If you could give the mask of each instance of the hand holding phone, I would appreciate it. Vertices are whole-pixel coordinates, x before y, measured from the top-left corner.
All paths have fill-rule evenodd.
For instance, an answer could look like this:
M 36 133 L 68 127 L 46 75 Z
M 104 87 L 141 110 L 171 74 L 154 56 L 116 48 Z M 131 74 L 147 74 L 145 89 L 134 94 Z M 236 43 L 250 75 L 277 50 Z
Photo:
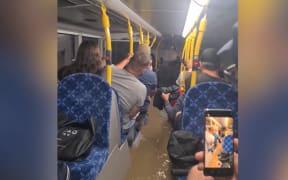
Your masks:
M 233 156 L 234 152 L 233 135 L 234 134 L 233 130 L 234 124 L 233 120 L 232 111 L 228 109 L 205 109 L 204 126 L 204 148 L 205 146 L 204 155 L 204 175 L 206 176 L 221 177 L 225 177 L 232 176 L 234 172 L 234 160 Z
M 202 151 L 195 154 L 195 159 L 199 161 L 199 164 L 192 167 L 190 171 L 188 176 L 188 180 L 238 180 L 238 143 L 238 139 L 234 139 L 234 151 L 235 149 L 234 156 L 234 172 L 233 176 L 225 178 L 221 177 L 204 176 L 203 172 L 204 168 L 204 152 Z

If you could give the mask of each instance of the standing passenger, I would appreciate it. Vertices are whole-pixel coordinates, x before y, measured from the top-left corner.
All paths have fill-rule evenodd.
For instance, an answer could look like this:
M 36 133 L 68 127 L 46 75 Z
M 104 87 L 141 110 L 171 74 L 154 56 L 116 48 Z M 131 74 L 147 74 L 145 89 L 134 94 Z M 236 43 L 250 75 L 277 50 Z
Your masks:
M 101 54 L 100 48 L 99 48 L 97 43 L 92 41 L 83 41 L 79 46 L 77 54 L 76 59 L 72 64 L 62 67 L 58 72 L 58 80 L 60 81 L 66 77 L 67 76 L 76 73 L 91 73 L 95 74 L 100 75 L 104 69 L 105 65 L 105 61 L 102 59 Z
M 223 82 L 218 73 L 218 72 L 220 68 L 220 60 L 216 50 L 212 48 L 208 48 L 203 51 L 203 52 L 200 57 L 200 70 L 197 74 L 196 84 L 203 82 L 212 82 L 214 81 Z M 165 103 L 165 109 L 172 124 L 174 130 L 182 129 L 181 128 L 182 111 L 184 106 L 184 100 L 185 94 L 181 94 L 178 98 L 175 105 L 173 106 L 172 107 L 169 101 L 169 94 L 162 93 L 162 95 L 161 96 Z M 191 76 L 191 72 L 187 72 L 185 82 L 185 92 L 189 91 L 190 86 Z
M 153 61 L 151 60 L 149 65 L 147 69 L 144 74 L 138 77 L 139 80 L 145 85 L 147 90 L 147 95 L 144 104 L 141 108 L 140 111 L 139 118 L 137 118 L 137 129 L 140 130 L 142 126 L 147 120 L 147 114 L 151 99 L 152 95 L 153 97 L 156 92 L 157 86 L 157 78 L 156 73 L 151 70 L 153 69 L 152 67 Z
M 151 51 L 148 45 L 140 45 L 138 49 L 132 58 L 128 57 L 123 60 L 118 64 L 112 67 L 112 87 L 116 89 L 119 94 L 120 98 L 120 104 L 122 109 L 123 115 L 123 120 L 124 122 L 123 127 L 124 131 L 126 131 L 128 135 L 127 139 L 130 146 L 132 144 L 135 134 L 135 130 L 134 125 L 135 121 L 135 117 L 140 110 L 143 105 L 146 98 L 146 88 L 144 84 L 140 82 L 137 78 L 145 72 L 150 62 L 151 56 L 150 58 Z

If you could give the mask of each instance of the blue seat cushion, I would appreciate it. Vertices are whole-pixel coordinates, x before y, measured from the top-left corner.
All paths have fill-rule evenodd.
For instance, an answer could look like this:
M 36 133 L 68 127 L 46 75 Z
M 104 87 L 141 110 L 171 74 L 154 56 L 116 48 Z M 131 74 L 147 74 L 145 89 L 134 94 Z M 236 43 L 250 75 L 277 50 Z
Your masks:
M 223 145 L 223 149 L 225 152 L 232 153 L 233 151 L 233 136 L 231 135 L 227 135 L 229 136 L 224 137 L 223 143 L 222 147 Z
M 71 172 L 71 179 L 74 180 L 95 180 L 96 176 L 97 177 L 105 163 L 108 157 L 109 153 L 108 149 L 106 148 L 100 148 L 96 146 L 93 146 L 88 156 L 83 159 L 79 161 L 67 162 Z
M 238 101 L 237 97 L 238 97 L 237 93 L 232 87 L 232 86 L 225 83 L 219 82 L 207 82 L 205 83 L 200 83 L 194 87 L 189 90 L 186 95 L 184 100 L 183 117 L 182 129 L 187 130 L 192 132 L 196 135 L 201 138 L 203 137 L 204 125 L 203 121 L 204 117 L 204 112 L 205 108 L 230 109 L 233 111 L 234 125 L 236 131 L 238 127 Z
M 63 112 L 70 117 L 80 123 L 89 118 L 92 117 L 95 119 L 96 127 L 96 142 L 98 146 L 108 148 L 109 144 L 109 137 L 110 117 L 112 97 L 112 88 L 100 77 L 94 74 L 84 73 L 76 73 L 78 74 L 73 74 L 66 77 L 59 83 L 58 90 L 58 111 Z

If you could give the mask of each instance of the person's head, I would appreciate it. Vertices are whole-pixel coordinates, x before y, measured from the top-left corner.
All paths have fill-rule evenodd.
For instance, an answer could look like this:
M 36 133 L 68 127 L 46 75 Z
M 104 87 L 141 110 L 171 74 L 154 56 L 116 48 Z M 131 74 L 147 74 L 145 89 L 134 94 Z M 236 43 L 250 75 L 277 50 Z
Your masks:
M 139 47 L 130 61 L 127 65 L 127 70 L 131 73 L 136 76 L 139 76 L 143 74 L 147 69 L 149 64 L 150 64 L 151 60 L 151 50 L 149 46 L 147 45 L 140 45 Z
M 214 126 L 213 128 L 212 126 L 208 128 L 208 130 L 210 133 L 214 133 Z
M 76 68 L 78 72 L 89 73 L 97 74 L 100 75 L 104 69 L 105 65 L 105 61 L 102 58 L 100 48 L 99 48 L 97 43 L 93 41 L 83 41 L 79 47 L 78 50 L 75 62 L 73 64 L 74 68 Z
M 148 66 L 148 69 L 152 71 L 153 71 L 153 61 L 151 59 L 150 62 Z
M 204 69 L 212 71 L 218 71 L 220 68 L 220 60 L 218 54 L 217 56 L 217 51 L 213 48 L 208 48 L 204 50 L 200 56 L 200 69 Z

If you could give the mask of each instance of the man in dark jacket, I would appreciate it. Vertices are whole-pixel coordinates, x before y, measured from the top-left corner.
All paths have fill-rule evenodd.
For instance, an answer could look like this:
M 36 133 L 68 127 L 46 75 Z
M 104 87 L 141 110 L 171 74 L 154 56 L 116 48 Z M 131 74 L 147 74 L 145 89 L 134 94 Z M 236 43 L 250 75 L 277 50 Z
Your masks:
M 219 74 L 220 66 L 220 60 L 216 50 L 212 48 L 208 48 L 203 51 L 203 52 L 200 57 L 200 69 L 197 73 L 196 83 L 216 81 L 220 81 L 220 82 L 224 81 L 220 78 Z M 168 115 L 168 118 L 171 122 L 173 129 L 176 130 L 181 129 L 181 124 L 182 112 L 184 104 L 184 100 L 185 94 L 181 94 L 178 98 L 174 106 L 172 106 L 169 102 L 169 92 L 168 94 L 162 93 L 162 99 L 164 100 L 165 104 L 165 109 Z M 186 93 L 189 90 L 190 86 L 191 76 L 191 72 L 187 72 L 185 80 Z

